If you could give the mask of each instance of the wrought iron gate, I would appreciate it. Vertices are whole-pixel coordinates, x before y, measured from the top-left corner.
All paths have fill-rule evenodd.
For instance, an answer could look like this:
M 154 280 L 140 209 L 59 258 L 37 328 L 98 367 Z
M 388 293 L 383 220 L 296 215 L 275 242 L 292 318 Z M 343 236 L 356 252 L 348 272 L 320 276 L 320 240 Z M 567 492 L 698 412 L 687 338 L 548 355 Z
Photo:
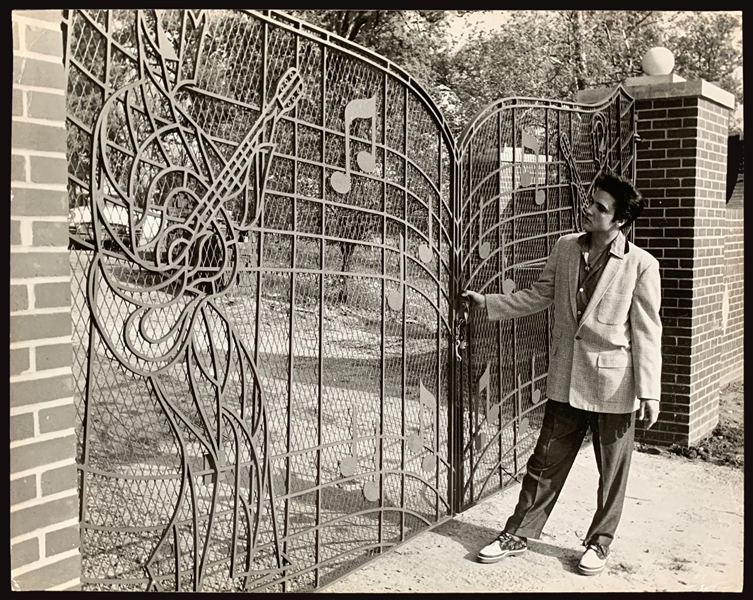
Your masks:
M 544 399 L 547 320 L 542 318 L 491 326 L 457 317 L 457 292 L 464 287 L 500 292 L 530 284 L 555 237 L 577 228 L 583 184 L 601 167 L 627 172 L 632 168 L 632 103 L 623 93 L 595 109 L 537 101 L 502 102 L 482 112 L 457 145 L 432 101 L 404 72 L 380 57 L 326 33 L 270 11 L 84 10 L 65 12 L 70 220 L 74 310 L 74 377 L 77 389 L 83 588 L 117 590 L 302 590 L 318 587 L 510 482 L 529 452 L 539 403 Z
M 537 279 L 558 236 L 581 230 L 581 210 L 590 196 L 590 183 L 604 170 L 634 179 L 634 102 L 621 88 L 601 104 L 588 107 L 569 103 L 531 99 L 501 100 L 482 110 L 464 131 L 460 143 L 461 152 L 459 218 L 461 224 L 459 273 L 463 287 L 484 293 L 505 294 L 530 287 Z M 533 449 L 543 419 L 552 310 L 509 321 L 489 322 L 484 315 L 468 315 L 467 360 L 461 363 L 461 399 L 457 409 L 462 431 L 457 496 L 460 510 L 518 480 Z

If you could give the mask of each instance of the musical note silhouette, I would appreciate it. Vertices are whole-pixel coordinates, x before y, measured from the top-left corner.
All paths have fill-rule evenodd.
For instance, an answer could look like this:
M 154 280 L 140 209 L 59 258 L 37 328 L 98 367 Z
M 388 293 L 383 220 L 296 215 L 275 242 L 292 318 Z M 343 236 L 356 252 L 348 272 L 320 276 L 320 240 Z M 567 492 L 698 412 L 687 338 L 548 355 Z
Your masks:
M 345 109 L 345 173 L 338 171 L 333 173 L 330 179 L 333 189 L 341 194 L 349 193 L 351 186 L 350 145 L 350 129 L 354 119 L 372 119 L 371 134 L 371 151 L 361 150 L 357 155 L 357 162 L 362 171 L 369 173 L 375 169 L 376 165 L 375 155 L 376 151 L 375 138 L 376 95 L 366 99 L 355 99 L 349 102 Z
M 157 36 L 157 40 L 160 52 L 165 59 L 170 60 L 179 61 L 179 58 L 176 53 L 161 24 L 163 10 L 155 10 Z
M 401 310 L 403 306 L 404 300 L 405 263 L 404 239 L 402 234 L 399 234 L 399 249 L 400 271 L 400 280 L 399 289 L 388 292 L 387 299 L 388 304 L 392 310 L 397 311 Z
M 426 472 L 430 472 L 434 470 L 436 465 L 436 456 L 432 454 L 427 456 L 423 458 L 421 468 Z
M 379 499 L 379 493 L 380 461 L 381 451 L 380 447 L 381 443 L 381 439 L 378 435 L 378 428 L 374 426 L 375 446 L 374 463 L 375 471 L 373 480 L 364 483 L 363 494 L 366 499 L 373 502 Z
M 483 216 L 483 205 L 480 205 L 479 210 L 479 255 L 482 260 L 486 260 L 489 256 L 491 252 L 491 245 L 488 241 L 486 242 L 481 242 L 484 235 L 482 214 Z
M 478 387 L 478 394 L 481 395 L 482 391 L 486 390 L 485 403 L 485 415 L 488 421 L 492 422 L 496 421 L 499 413 L 499 405 L 496 403 L 492 405 L 490 399 L 491 394 L 490 387 L 490 362 L 488 362 L 484 372 L 479 380 Z
M 535 388 L 535 377 L 536 373 L 535 366 L 536 359 L 535 355 L 532 355 L 531 372 L 532 399 L 533 404 L 538 404 L 541 398 L 541 390 Z
M 351 451 L 350 455 L 343 458 L 340 463 L 340 472 L 345 477 L 349 477 L 355 474 L 358 465 L 356 447 L 357 443 L 356 443 L 358 423 L 358 407 L 354 404 L 352 408 L 351 427 Z
M 520 374 L 519 373 L 517 378 L 518 384 L 516 392 L 516 398 L 517 414 L 519 419 L 518 430 L 518 437 L 519 439 L 523 437 L 528 433 L 529 421 L 528 417 L 519 418 L 522 412 L 522 383 Z
M 594 180 L 606 169 L 608 160 L 607 141 L 607 135 L 608 125 L 605 113 L 595 113 L 592 125 L 592 149 L 594 153 L 594 162 L 596 163 L 597 171 Z
M 423 415 L 424 408 L 428 409 L 431 416 L 429 422 L 433 423 L 436 408 L 436 399 L 420 380 L 419 385 L 419 398 L 420 402 L 419 407 L 419 433 L 412 433 L 408 438 L 407 443 L 408 447 L 412 452 L 417 453 L 421 452 L 424 448 L 425 442 L 425 429 Z M 435 455 L 427 455 L 422 461 L 422 469 L 427 472 L 434 470 L 436 463 L 436 459 Z
M 505 278 L 503 281 L 502 288 L 503 294 L 509 294 L 513 292 L 515 288 L 515 283 L 513 279 L 509 278 Z M 504 253 L 505 241 L 504 234 L 500 234 L 500 240 L 502 255 L 503 268 L 503 272 L 508 270 L 507 263 L 507 259 Z
M 533 168 L 533 175 L 525 170 L 521 174 L 521 184 L 525 187 L 529 187 L 533 182 L 535 185 L 535 201 L 537 205 L 543 204 L 545 200 L 545 195 L 544 191 L 539 189 L 538 177 L 536 177 L 539 161 L 540 150 L 538 140 L 531 134 L 521 129 L 521 139 L 522 151 L 521 162 L 523 162 L 526 148 L 532 150 L 535 155 L 535 162 Z
M 433 253 L 431 248 L 433 237 L 432 233 L 433 225 L 432 200 L 429 198 L 428 205 L 429 214 L 428 229 L 428 244 L 421 244 L 419 247 L 419 257 L 424 264 L 427 264 L 431 262 L 433 258 Z

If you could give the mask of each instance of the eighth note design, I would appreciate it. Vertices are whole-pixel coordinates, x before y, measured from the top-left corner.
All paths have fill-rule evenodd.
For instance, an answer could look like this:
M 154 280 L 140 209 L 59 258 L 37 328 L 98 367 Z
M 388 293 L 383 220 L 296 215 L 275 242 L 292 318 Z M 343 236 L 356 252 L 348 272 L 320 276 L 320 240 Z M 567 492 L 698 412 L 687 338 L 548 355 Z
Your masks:
M 379 484 L 380 476 L 380 466 L 381 448 L 380 450 L 381 440 L 376 426 L 374 429 L 375 451 L 373 460 L 374 464 L 375 472 L 373 480 L 365 482 L 363 488 L 363 494 L 366 499 L 371 502 L 374 502 L 378 500 L 380 496 L 380 488 Z
M 419 453 L 424 449 L 425 437 L 425 429 L 423 415 L 424 408 L 427 408 L 431 416 L 429 422 L 433 424 L 436 407 L 436 399 L 432 393 L 424 386 L 422 381 L 419 381 L 419 433 L 412 433 L 407 440 L 407 445 L 410 450 L 415 453 Z M 436 465 L 436 456 L 432 455 L 427 455 L 422 461 L 421 467 L 423 471 L 429 472 L 433 471 Z
M 533 150 L 535 157 L 535 162 L 533 165 L 533 174 L 524 170 L 521 174 L 521 184 L 525 187 L 535 184 L 535 201 L 537 205 L 542 205 L 545 201 L 545 193 L 539 187 L 537 172 L 539 163 L 540 151 L 539 144 L 535 136 L 521 129 L 521 144 L 522 148 L 521 161 L 522 163 L 524 158 L 526 149 Z
M 479 255 L 482 260 L 486 260 L 490 256 L 491 252 L 491 246 L 490 242 L 486 241 L 482 241 L 484 236 L 483 223 L 483 201 L 479 208 L 479 242 L 478 251 Z
M 345 173 L 338 171 L 332 174 L 330 180 L 333 189 L 340 194 L 347 194 L 351 188 L 350 143 L 350 129 L 354 119 L 371 119 L 371 151 L 361 150 L 357 155 L 357 162 L 362 171 L 369 173 L 373 172 L 376 167 L 375 126 L 376 104 L 376 95 L 366 99 L 356 99 L 349 102 L 345 109 Z
M 358 415 L 359 407 L 353 404 L 351 416 L 350 454 L 342 458 L 339 465 L 342 477 L 353 477 L 358 470 L 360 455 L 357 449 L 359 439 L 358 434 L 358 427 L 359 419 Z M 364 482 L 362 490 L 364 497 L 369 501 L 375 501 L 379 499 L 380 495 L 380 488 L 379 483 L 380 479 L 381 441 L 377 428 L 375 426 L 374 431 L 374 437 L 375 449 L 372 458 L 374 466 L 374 474 L 372 480 Z
M 428 265 L 433 260 L 432 242 L 433 236 L 432 232 L 433 226 L 432 201 L 431 198 L 428 202 L 428 211 L 429 215 L 428 224 L 428 243 L 421 244 L 419 247 L 419 257 L 423 263 Z
M 343 458 L 340 462 L 340 472 L 345 477 L 350 477 L 354 475 L 358 467 L 357 441 L 358 419 L 358 406 L 353 406 L 351 420 L 351 429 L 350 454 Z

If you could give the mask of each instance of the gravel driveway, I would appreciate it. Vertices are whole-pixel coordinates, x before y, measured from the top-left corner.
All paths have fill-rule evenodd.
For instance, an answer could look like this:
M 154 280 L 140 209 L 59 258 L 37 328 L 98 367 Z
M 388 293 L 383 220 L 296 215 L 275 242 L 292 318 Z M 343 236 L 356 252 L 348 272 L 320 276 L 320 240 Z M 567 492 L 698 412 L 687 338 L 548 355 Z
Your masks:
M 477 563 L 474 554 L 498 533 L 517 501 L 518 485 L 489 498 L 446 523 L 420 535 L 326 587 L 320 592 L 571 592 L 742 591 L 743 574 L 743 471 L 702 461 L 693 461 L 665 452 L 658 455 L 635 452 L 623 516 L 606 570 L 597 577 L 582 577 L 575 569 L 583 549 L 580 543 L 588 527 L 596 496 L 597 470 L 591 447 L 584 447 L 581 451 L 540 541 L 531 540 L 528 553 L 490 565 Z

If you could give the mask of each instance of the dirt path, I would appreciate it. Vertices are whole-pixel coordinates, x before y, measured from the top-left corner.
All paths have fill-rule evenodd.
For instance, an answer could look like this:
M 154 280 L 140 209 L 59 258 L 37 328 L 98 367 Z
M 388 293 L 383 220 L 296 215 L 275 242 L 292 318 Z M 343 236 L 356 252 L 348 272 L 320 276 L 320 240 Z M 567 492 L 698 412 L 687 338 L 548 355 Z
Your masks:
M 582 551 L 581 541 L 587 529 L 595 502 L 597 474 L 592 447 L 582 449 L 540 541 L 531 541 L 529 553 L 488 566 L 476 562 L 474 554 L 498 533 L 517 500 L 519 485 L 490 498 L 434 530 L 418 536 L 320 591 L 325 592 L 521 592 L 608 591 L 612 592 L 667 591 L 741 591 L 743 578 L 743 471 L 731 467 L 691 460 L 665 452 L 658 455 L 635 452 L 622 522 L 605 572 L 595 577 L 582 577 L 575 569 Z

